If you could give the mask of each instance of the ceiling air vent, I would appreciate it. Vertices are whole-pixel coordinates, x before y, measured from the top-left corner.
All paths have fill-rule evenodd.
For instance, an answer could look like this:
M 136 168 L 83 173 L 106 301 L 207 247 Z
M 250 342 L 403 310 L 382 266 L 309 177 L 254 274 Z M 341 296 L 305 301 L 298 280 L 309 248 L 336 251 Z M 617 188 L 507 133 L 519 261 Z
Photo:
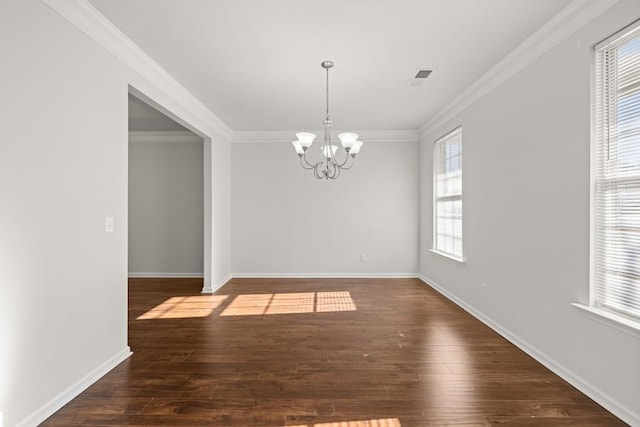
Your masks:
M 410 84 L 412 86 L 417 86 L 422 85 L 427 78 L 431 75 L 434 70 L 432 69 L 419 69 Z

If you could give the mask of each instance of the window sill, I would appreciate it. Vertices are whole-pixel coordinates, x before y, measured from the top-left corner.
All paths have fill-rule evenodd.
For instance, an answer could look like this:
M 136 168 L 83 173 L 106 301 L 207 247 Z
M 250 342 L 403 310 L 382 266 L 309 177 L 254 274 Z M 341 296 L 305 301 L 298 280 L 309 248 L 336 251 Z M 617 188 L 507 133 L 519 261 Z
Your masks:
M 429 253 L 430 252 L 439 256 L 440 257 L 452 262 L 458 265 L 463 266 L 466 264 L 466 260 L 463 258 L 457 258 L 449 254 L 439 251 L 435 249 L 429 249 Z
M 632 320 L 608 311 L 578 303 L 572 303 L 573 306 L 581 310 L 591 317 L 595 320 L 613 327 L 627 333 L 640 338 L 640 322 Z

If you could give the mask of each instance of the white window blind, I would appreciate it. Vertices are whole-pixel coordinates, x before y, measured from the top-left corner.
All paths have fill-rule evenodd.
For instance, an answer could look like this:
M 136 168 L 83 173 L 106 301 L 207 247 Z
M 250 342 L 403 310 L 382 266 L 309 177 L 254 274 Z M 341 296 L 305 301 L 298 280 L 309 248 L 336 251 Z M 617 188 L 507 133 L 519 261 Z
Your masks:
M 618 33 L 596 47 L 596 79 L 595 132 L 596 136 L 595 163 L 595 268 L 593 305 L 640 320 L 640 26 L 636 25 Z
M 434 145 L 434 235 L 433 248 L 437 251 L 458 260 L 463 260 L 462 217 L 462 129 L 458 128 L 437 140 Z

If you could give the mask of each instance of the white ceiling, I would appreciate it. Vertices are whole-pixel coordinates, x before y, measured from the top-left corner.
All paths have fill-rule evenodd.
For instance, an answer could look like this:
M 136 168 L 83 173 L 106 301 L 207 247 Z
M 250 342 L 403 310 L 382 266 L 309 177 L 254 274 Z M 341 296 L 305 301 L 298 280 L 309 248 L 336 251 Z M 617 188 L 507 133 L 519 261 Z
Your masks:
M 331 72 L 331 115 L 337 130 L 397 130 L 418 128 L 570 2 L 566 0 L 163 0 L 89 0 L 95 7 L 234 130 L 287 130 L 320 128 L 324 113 L 325 74 L 319 63 L 328 59 L 337 63 Z M 410 83 L 418 68 L 437 69 L 422 86 L 412 87 Z

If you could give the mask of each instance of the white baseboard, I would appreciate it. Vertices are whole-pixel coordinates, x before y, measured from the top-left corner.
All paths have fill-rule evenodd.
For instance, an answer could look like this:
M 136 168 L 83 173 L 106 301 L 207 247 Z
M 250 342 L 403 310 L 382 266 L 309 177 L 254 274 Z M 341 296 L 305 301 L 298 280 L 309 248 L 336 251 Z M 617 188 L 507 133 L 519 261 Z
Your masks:
M 603 407 L 632 426 L 636 426 L 640 427 L 640 415 L 630 409 L 622 405 L 614 399 L 591 384 L 569 369 L 555 361 L 555 360 L 490 318 L 480 312 L 432 280 L 421 274 L 418 277 L 426 284 L 459 306 L 519 348 Z
M 129 272 L 128 275 L 129 278 L 203 278 L 205 274 L 201 273 L 178 273 L 156 272 Z
M 418 278 L 418 273 L 374 273 L 370 274 L 352 273 L 234 273 L 228 275 L 210 286 L 205 285 L 200 293 L 207 294 L 212 293 L 223 286 L 233 278 Z M 129 277 L 161 277 L 159 276 L 131 276 L 131 272 Z M 171 278 L 176 276 L 167 276 Z
M 123 361 L 132 355 L 131 348 L 127 346 L 115 355 L 97 367 L 84 377 L 69 387 L 67 389 L 17 424 L 17 427 L 30 427 L 35 426 L 44 421 L 94 383 Z
M 418 278 L 418 273 L 233 273 L 232 278 Z
M 230 279 L 231 281 L 232 276 L 233 275 L 229 274 L 220 280 L 215 283 L 208 286 L 205 284 L 201 292 L 203 294 L 209 294 L 214 292 L 218 289 L 225 285 Z

